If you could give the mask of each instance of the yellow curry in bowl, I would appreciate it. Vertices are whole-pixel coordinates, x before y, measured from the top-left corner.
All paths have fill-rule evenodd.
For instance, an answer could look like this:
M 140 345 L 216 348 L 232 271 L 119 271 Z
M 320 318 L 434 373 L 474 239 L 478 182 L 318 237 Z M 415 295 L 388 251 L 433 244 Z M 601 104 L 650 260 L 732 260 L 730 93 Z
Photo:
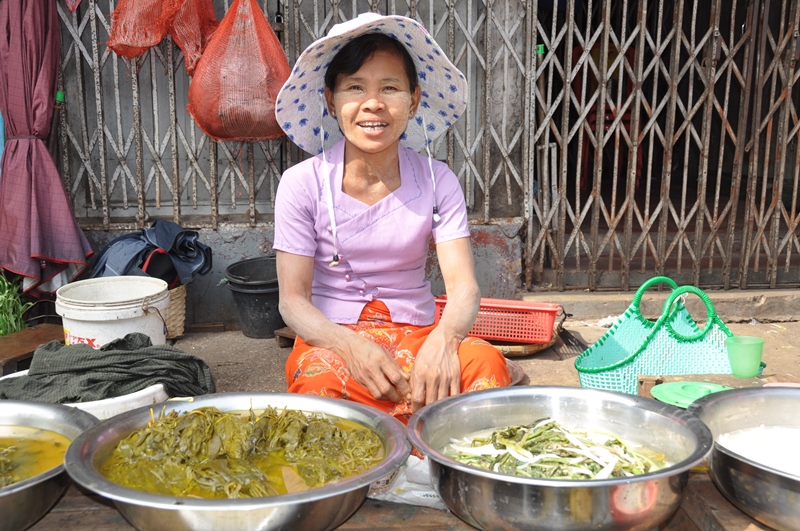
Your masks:
M 63 435 L 49 430 L 24 426 L 0 426 L 0 488 L 2 488 L 45 472 L 62 464 L 67 449 L 71 443 L 70 439 Z

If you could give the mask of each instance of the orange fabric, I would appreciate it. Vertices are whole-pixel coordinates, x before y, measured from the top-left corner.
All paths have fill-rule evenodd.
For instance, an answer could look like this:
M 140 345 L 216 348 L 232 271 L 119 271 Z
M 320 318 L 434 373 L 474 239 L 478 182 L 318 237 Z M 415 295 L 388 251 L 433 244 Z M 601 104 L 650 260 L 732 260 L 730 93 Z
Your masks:
M 410 404 L 374 399 L 366 388 L 353 379 L 342 358 L 330 350 L 311 346 L 298 337 L 286 363 L 286 376 L 289 392 L 346 399 L 375 407 L 392 415 L 406 425 L 412 413 Z M 393 358 L 407 375 L 411 370 L 417 353 L 434 326 L 418 326 L 393 323 L 386 305 L 379 301 L 372 301 L 364 307 L 357 324 L 345 326 L 381 345 Z M 490 344 L 482 339 L 468 337 L 461 344 L 458 351 L 461 367 L 461 391 L 466 392 L 508 386 L 510 379 L 505 359 L 501 353 Z

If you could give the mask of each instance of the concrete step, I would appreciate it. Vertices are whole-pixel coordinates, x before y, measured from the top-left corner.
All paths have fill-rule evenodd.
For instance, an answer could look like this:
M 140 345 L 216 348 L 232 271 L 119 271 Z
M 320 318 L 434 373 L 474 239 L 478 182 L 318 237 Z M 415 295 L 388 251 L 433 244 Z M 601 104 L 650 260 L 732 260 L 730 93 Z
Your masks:
M 761 322 L 777 322 L 800 321 L 800 290 L 704 290 L 710 299 L 716 312 L 724 322 L 747 322 L 754 320 Z M 635 291 L 627 292 L 606 292 L 566 291 L 560 292 L 522 293 L 520 298 L 527 301 L 549 302 L 561 304 L 572 320 L 596 320 L 611 316 L 618 316 L 626 310 L 632 301 Z M 651 319 L 657 318 L 660 314 L 669 292 L 665 290 L 658 292 L 654 286 L 643 295 L 641 306 L 642 314 Z M 685 304 L 694 318 L 700 322 L 705 321 L 707 313 L 705 306 L 698 296 L 688 294 Z

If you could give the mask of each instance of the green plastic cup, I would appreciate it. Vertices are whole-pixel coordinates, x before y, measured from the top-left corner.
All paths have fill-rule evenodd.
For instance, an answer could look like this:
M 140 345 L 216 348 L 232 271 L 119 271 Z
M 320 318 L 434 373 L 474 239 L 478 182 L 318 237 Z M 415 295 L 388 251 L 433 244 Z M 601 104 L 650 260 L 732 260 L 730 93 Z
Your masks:
M 762 338 L 747 336 L 731 336 L 726 339 L 726 345 L 729 359 L 733 375 L 742 378 L 753 378 L 757 376 L 760 366 L 762 357 L 764 341 Z

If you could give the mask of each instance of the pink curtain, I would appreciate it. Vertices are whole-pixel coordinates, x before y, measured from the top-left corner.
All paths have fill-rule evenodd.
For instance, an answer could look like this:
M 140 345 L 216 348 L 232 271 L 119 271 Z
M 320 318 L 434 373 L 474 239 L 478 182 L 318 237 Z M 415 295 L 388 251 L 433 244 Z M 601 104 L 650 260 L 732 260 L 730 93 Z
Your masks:
M 60 57 L 60 32 L 56 3 L 52 0 L 0 0 L 0 109 L 4 115 L 7 138 L 0 177 L 0 267 L 26 277 L 25 291 L 33 295 L 52 292 L 52 281 L 58 276 L 70 271 L 70 280 L 86 266 L 86 260 L 92 253 L 89 243 L 75 220 L 59 173 L 44 141 L 50 130 Z

